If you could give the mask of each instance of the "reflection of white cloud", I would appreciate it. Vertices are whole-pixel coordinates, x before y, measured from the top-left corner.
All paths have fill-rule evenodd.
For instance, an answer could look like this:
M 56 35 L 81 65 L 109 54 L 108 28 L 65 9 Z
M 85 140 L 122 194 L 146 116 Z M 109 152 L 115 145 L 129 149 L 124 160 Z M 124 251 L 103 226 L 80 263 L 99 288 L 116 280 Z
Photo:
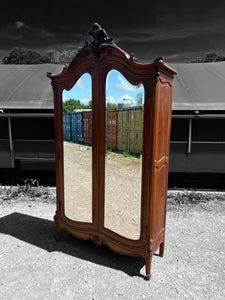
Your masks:
M 107 98 L 106 96 L 106 102 L 109 103 L 119 103 L 117 101 L 119 100 L 117 99 L 116 98 L 112 96 L 108 96 Z
M 126 104 L 135 105 L 136 103 L 136 101 L 130 96 L 126 94 L 121 97 L 117 98 L 116 98 L 112 96 L 110 96 L 106 97 L 106 102 L 109 103 L 116 103 L 114 104 L 122 103 Z
M 71 98 L 67 95 L 63 94 L 63 102 L 69 100 Z
M 86 97 L 80 100 L 81 102 L 82 103 L 86 105 L 88 105 L 90 100 L 91 100 L 92 96 L 91 98 L 91 92 L 87 93 L 86 95 L 83 96 Z
M 81 104 L 87 105 L 88 104 L 90 100 L 85 98 L 81 100 L 80 99 Z
M 131 85 L 132 84 L 127 83 L 119 74 L 118 79 L 120 82 L 121 83 L 117 83 L 115 87 L 116 87 L 116 89 L 124 91 L 135 91 L 136 89 L 136 87 Z
M 83 80 L 80 78 L 76 83 L 76 87 L 81 90 L 86 90 L 86 88 L 85 88 Z
M 120 103 L 131 104 L 131 105 L 135 104 L 135 100 L 130 96 L 126 94 L 124 95 L 120 98 L 119 104 Z

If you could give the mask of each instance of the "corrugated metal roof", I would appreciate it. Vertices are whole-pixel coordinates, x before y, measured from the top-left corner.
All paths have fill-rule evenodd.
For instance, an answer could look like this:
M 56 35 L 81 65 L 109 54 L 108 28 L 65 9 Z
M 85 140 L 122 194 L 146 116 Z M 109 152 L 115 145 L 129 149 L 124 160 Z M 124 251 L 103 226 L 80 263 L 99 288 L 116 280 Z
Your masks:
M 49 72 L 56 74 L 60 73 L 64 67 L 62 65 L 50 64 L 26 65 L 8 65 L 0 64 L 0 109 L 16 109 L 14 108 L 23 109 L 53 109 L 54 106 L 53 101 L 53 93 L 50 80 L 47 78 L 46 73 Z
M 225 110 L 225 62 L 216 62 L 214 63 L 207 63 L 175 64 L 170 64 L 178 73 L 175 77 L 174 81 L 173 94 L 173 110 Z
M 185 64 L 169 64 L 179 73 L 174 77 L 173 100 L 173 110 L 225 110 L 225 62 L 215 62 L 217 63 Z M 53 109 L 53 94 L 49 79 L 45 76 L 47 72 L 51 72 L 55 74 L 61 73 L 63 66 L 54 64 L 42 64 L 38 65 L 0 65 L 0 109 L 13 109 L 17 108 L 26 109 Z

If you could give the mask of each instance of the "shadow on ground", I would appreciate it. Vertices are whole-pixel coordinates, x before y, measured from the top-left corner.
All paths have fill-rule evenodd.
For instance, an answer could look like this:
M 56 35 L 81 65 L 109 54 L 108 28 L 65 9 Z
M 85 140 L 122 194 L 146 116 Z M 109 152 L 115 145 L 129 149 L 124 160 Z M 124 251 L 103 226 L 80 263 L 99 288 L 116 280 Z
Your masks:
M 56 227 L 54 222 L 49 220 L 44 219 L 19 213 L 13 213 L 1 218 L 0 219 L 0 233 L 6 234 L 12 236 L 25 242 L 41 248 L 49 252 L 57 251 L 88 261 L 104 266 L 122 271 L 126 273 L 130 276 L 135 276 L 144 277 L 140 273 L 140 269 L 145 265 L 143 258 L 126 256 L 115 253 L 110 250 L 105 246 L 95 246 L 92 241 L 86 241 L 78 239 L 64 231 L 60 242 L 56 242 L 55 238 L 56 234 Z

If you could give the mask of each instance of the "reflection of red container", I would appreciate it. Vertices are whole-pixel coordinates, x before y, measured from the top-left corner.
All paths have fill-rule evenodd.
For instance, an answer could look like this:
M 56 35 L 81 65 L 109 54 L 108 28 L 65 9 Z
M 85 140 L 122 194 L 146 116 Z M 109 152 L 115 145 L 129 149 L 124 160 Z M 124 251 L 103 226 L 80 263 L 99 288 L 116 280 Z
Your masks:
M 109 148 L 116 149 L 116 117 L 117 115 L 116 110 L 107 110 L 107 147 Z
M 83 111 L 82 113 L 83 131 L 83 142 L 86 144 L 92 144 L 92 111 Z

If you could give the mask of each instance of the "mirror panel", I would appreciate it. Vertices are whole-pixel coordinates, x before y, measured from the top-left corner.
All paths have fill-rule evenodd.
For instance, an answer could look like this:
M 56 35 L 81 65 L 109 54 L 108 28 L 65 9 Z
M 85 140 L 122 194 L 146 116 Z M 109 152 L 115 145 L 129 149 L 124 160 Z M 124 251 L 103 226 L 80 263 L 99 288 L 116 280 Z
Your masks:
M 105 216 L 104 227 L 109 229 L 121 235 L 130 239 L 136 240 L 140 238 L 141 215 L 141 186 L 142 152 L 143 113 L 144 89 L 143 85 L 134 86 L 128 82 L 122 74 L 115 70 L 111 70 L 108 74 L 106 84 L 106 117 L 105 146 L 106 150 L 105 157 Z
M 63 93 L 63 140 L 64 162 L 64 212 L 66 217 L 74 221 L 87 222 L 92 223 L 92 152 L 91 139 L 86 137 L 86 133 L 87 131 L 90 135 L 92 130 L 91 93 L 91 79 L 90 74 L 86 73 L 81 76 L 72 89 L 68 91 L 64 90 Z

